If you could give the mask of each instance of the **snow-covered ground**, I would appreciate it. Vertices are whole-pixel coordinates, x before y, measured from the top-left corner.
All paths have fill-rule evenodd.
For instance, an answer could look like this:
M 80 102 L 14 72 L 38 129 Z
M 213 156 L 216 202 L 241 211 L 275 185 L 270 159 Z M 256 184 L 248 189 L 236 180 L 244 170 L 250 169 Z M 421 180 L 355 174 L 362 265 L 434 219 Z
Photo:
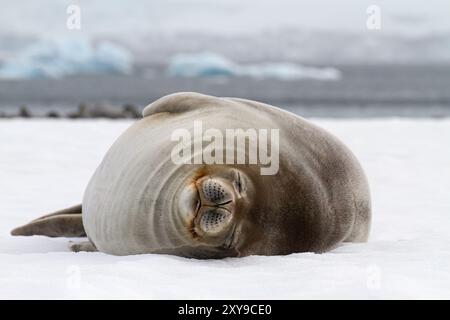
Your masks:
M 100 253 L 70 253 L 67 248 L 67 239 L 54 239 L 42 237 L 10 237 L 9 230 L 47 212 L 80 202 L 85 185 L 107 149 L 118 135 L 130 125 L 130 121 L 6 120 L 0 122 L 0 298 L 178 298 L 183 299 L 256 298 L 450 298 L 450 120 L 322 120 L 315 121 L 334 133 L 349 145 L 361 161 L 369 177 L 373 199 L 373 223 L 370 241 L 365 244 L 347 244 L 331 252 L 323 254 L 307 253 L 276 257 L 257 256 L 219 260 L 194 260 L 162 255 L 145 255 L 122 257 L 111 256 Z

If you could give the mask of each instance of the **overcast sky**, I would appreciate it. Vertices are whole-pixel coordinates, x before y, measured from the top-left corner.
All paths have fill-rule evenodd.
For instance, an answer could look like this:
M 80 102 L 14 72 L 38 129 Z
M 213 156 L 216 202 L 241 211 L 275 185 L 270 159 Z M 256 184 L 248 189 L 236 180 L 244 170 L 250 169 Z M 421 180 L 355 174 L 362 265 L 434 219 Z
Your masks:
M 65 26 L 67 16 L 66 9 L 69 4 L 79 4 L 82 15 L 82 33 L 87 36 L 103 34 L 125 36 L 142 33 L 147 33 L 192 31 L 210 33 L 251 33 L 286 28 L 347 31 L 360 33 L 367 32 L 366 21 L 368 16 L 366 10 L 369 5 L 375 4 L 381 8 L 381 33 L 386 34 L 395 34 L 420 35 L 438 32 L 450 32 L 450 0 L 379 0 L 375 1 L 359 0 L 318 0 L 310 1 L 288 0 L 175 0 L 148 1 L 140 0 L 129 1 L 93 0 L 80 1 L 54 0 L 27 1 L 23 0 L 0 0 L 0 34 L 19 35 L 62 35 L 68 32 Z

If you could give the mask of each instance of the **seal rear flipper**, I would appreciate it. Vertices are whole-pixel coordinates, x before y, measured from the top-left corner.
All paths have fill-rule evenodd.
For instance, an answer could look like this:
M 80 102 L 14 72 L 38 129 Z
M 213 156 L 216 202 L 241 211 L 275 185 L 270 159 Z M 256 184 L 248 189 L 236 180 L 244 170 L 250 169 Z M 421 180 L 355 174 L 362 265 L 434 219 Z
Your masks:
M 45 215 L 31 221 L 34 222 L 46 218 L 59 215 L 66 214 L 81 214 L 82 212 L 82 205 L 80 204 L 74 206 L 60 210 Z
M 76 242 L 69 242 L 69 249 L 74 252 L 94 252 L 98 251 L 94 244 L 92 242 L 88 241 L 83 241 L 85 242 L 74 243 Z
M 11 231 L 11 235 L 18 236 L 24 236 L 41 235 L 51 237 L 85 237 L 86 235 L 82 220 L 82 213 L 58 213 L 42 217 L 27 224 Z

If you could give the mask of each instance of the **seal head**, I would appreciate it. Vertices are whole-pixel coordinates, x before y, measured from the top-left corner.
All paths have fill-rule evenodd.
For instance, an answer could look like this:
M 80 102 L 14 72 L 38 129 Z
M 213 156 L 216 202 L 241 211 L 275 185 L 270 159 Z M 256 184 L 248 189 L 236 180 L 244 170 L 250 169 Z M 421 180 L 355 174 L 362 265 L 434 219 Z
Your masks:
M 209 252 L 213 247 L 218 252 L 222 251 L 228 254 L 232 251 L 238 256 L 238 237 L 241 233 L 242 226 L 251 208 L 252 199 L 254 194 L 254 188 L 248 176 L 242 171 L 236 168 L 224 166 L 225 167 L 204 168 L 202 172 L 187 180 L 181 187 L 176 201 L 177 205 L 175 213 L 181 220 L 188 232 L 193 247 L 203 246 L 209 247 Z

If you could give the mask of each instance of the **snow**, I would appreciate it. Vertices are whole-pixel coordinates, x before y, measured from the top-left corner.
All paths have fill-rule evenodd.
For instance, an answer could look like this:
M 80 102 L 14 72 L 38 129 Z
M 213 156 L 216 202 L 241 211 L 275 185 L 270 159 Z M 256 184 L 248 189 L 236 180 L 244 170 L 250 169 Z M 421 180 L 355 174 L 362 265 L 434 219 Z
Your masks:
M 10 120 L 0 120 L 0 219 L 0 298 L 150 298 L 209 299 L 232 298 L 276 299 L 287 298 L 374 298 L 450 298 L 450 172 L 450 151 L 448 141 L 450 134 L 450 120 L 403 119 L 339 120 L 315 119 L 316 123 L 328 129 L 347 143 L 361 161 L 368 175 L 373 199 L 373 222 L 370 242 L 361 244 L 346 244 L 330 252 L 322 254 L 304 253 L 273 257 L 256 256 L 218 260 L 195 260 L 163 255 L 143 255 L 123 257 L 110 256 L 102 253 L 70 253 L 67 248 L 67 239 L 38 237 L 10 237 L 9 230 L 41 214 L 80 202 L 85 185 L 105 152 L 117 136 L 130 125 L 130 121 Z
M 255 64 L 240 65 L 219 54 L 211 52 L 202 52 L 198 53 L 189 53 L 177 54 L 171 58 L 167 69 L 167 73 L 172 76 L 185 77 L 200 77 L 223 76 L 241 76 L 250 77 L 258 79 L 271 78 L 283 80 L 311 79 L 324 80 L 336 80 L 340 78 L 340 71 L 334 68 L 325 68 L 307 67 L 296 63 L 278 62 L 267 62 Z
M 126 74 L 130 72 L 132 68 L 132 59 L 130 54 L 126 49 L 106 41 L 102 41 L 95 46 L 84 38 L 67 38 L 69 39 L 51 40 L 37 42 L 31 45 L 18 55 L 6 60 L 0 67 L 0 78 L 13 79 L 52 78 L 60 78 L 64 76 L 83 74 Z

